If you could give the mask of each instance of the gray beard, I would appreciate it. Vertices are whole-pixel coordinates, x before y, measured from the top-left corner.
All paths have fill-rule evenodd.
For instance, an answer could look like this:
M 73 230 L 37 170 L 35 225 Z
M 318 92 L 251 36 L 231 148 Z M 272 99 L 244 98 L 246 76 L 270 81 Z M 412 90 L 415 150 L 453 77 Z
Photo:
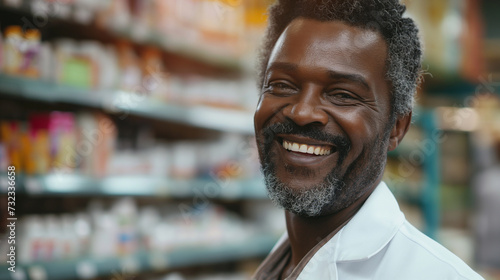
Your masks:
M 264 177 L 267 188 L 268 195 L 273 203 L 277 206 L 301 216 L 313 217 L 320 216 L 323 212 L 323 210 L 332 206 L 332 202 L 339 201 L 336 198 L 336 194 L 341 191 L 345 186 L 344 182 L 336 178 L 331 174 L 325 178 L 324 182 L 315 185 L 310 188 L 301 190 L 296 190 L 292 189 L 282 182 L 274 175 L 275 173 L 272 167 L 268 167 L 269 170 L 263 170 Z
M 268 195 L 273 203 L 277 206 L 300 216 L 311 217 L 317 217 L 329 213 L 335 213 L 347 207 L 360 197 L 361 197 L 366 190 L 366 186 L 371 186 L 383 172 L 387 158 L 385 152 L 388 141 L 388 132 L 387 130 L 385 140 L 376 139 L 368 149 L 373 153 L 369 154 L 363 154 L 360 158 L 356 159 L 348 169 L 346 175 L 342 176 L 337 169 L 333 169 L 324 179 L 321 183 L 302 189 L 293 189 L 286 185 L 276 176 L 275 163 L 270 159 L 274 157 L 273 152 L 266 152 L 266 156 L 261 165 L 267 189 Z M 301 169 L 295 169 L 290 173 L 301 172 L 314 176 L 310 171 Z M 357 166 L 361 162 L 366 162 L 365 166 Z M 337 163 L 340 167 L 341 162 Z
M 271 141 L 266 139 L 273 139 L 273 133 L 267 134 L 263 134 L 264 140 L 258 143 L 259 151 L 261 162 L 261 168 L 267 188 L 268 195 L 273 203 L 277 206 L 297 215 L 308 217 L 316 217 L 331 213 L 335 213 L 349 206 L 366 192 L 368 187 L 372 186 L 383 172 L 387 160 L 386 151 L 392 126 L 389 122 L 383 134 L 371 143 L 371 145 L 364 150 L 371 153 L 362 153 L 347 169 L 344 175 L 341 174 L 340 167 L 347 154 L 346 153 L 350 148 L 350 144 L 343 144 L 344 149 L 339 149 L 339 152 L 346 151 L 344 154 L 340 154 L 337 165 L 324 179 L 321 183 L 301 189 L 294 189 L 283 183 L 276 175 L 275 154 L 270 150 Z M 290 175 L 300 173 L 304 176 L 315 176 L 314 171 L 305 169 L 294 168 L 285 166 Z M 341 147 L 341 142 L 336 142 L 337 146 Z

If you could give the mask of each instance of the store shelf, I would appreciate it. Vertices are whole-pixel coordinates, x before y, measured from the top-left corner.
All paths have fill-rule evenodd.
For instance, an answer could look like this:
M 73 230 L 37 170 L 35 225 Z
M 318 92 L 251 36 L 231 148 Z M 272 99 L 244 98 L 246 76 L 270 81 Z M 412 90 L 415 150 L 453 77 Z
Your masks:
M 187 57 L 208 64 L 229 69 L 240 70 L 251 70 L 251 64 L 243 59 L 237 57 L 233 57 L 205 49 L 195 42 L 184 42 L 169 36 L 152 32 L 139 38 L 129 29 L 127 30 L 117 30 L 112 32 L 118 36 L 141 44 L 145 44 L 155 46 L 165 51 Z
M 134 31 L 134 26 L 115 30 L 101 28 L 93 24 L 91 26 L 72 20 L 62 19 L 52 14 L 50 10 L 39 12 L 32 12 L 30 8 L 15 8 L 0 3 L 0 11 L 10 13 L 19 14 L 21 18 L 25 17 L 26 21 L 37 16 L 44 16 L 47 21 L 51 23 L 51 26 L 66 26 L 71 25 L 72 28 L 85 29 L 91 28 L 99 30 L 108 34 L 108 36 L 129 40 L 138 44 L 155 46 L 167 52 L 192 59 L 204 63 L 215 66 L 237 71 L 244 70 L 251 70 L 251 64 L 242 57 L 230 56 L 219 51 L 212 50 L 201 44 L 194 42 L 182 41 L 177 38 L 156 32 L 150 31 L 144 34 L 144 30 L 141 30 L 141 36 Z
M 7 270 L 8 265 L 0 264 L 0 279 L 5 280 L 17 280 L 21 279 L 32 280 L 48 279 L 52 280 L 75 279 L 91 279 L 96 277 L 109 275 L 119 279 L 120 276 L 127 280 L 132 275 L 136 275 L 145 271 L 157 271 L 189 266 L 210 264 L 231 261 L 236 261 L 248 258 L 259 257 L 265 256 L 271 249 L 274 244 L 277 240 L 277 236 L 263 234 L 241 242 L 206 246 L 207 247 L 199 247 L 179 248 L 167 253 L 160 253 L 142 252 L 128 256 L 111 258 L 93 258 L 89 257 L 70 260 L 30 263 L 32 264 L 16 264 L 16 272 L 13 273 Z
M 101 196 L 149 196 L 179 198 L 202 197 L 232 200 L 233 199 L 266 199 L 267 197 L 263 181 L 261 178 L 241 180 L 242 179 L 196 179 L 178 180 L 160 177 L 148 176 L 144 175 L 114 176 L 98 179 L 86 176 L 75 174 L 50 174 L 38 176 L 16 176 L 16 194 L 22 193 L 32 195 L 78 195 Z M 8 185 L 6 175 L 0 178 L 0 193 L 6 193 Z
M 117 114 L 122 118 L 126 118 L 129 114 L 147 117 L 155 119 L 175 122 L 201 128 L 223 131 L 241 133 L 250 135 L 254 133 L 253 122 L 253 114 L 249 112 L 236 110 L 217 108 L 199 105 L 193 106 L 188 106 L 162 103 L 161 101 L 145 98 L 128 92 L 108 90 L 88 90 L 45 82 L 41 81 L 9 76 L 4 74 L 0 74 L 0 94 L 8 95 L 16 97 L 45 102 L 61 102 L 98 108 Z

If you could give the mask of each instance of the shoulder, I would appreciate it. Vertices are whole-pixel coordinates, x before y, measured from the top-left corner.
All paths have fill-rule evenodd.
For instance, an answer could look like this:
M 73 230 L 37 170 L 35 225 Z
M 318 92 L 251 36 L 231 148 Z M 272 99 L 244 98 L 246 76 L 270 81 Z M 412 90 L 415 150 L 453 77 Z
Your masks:
M 425 235 L 409 223 L 406 220 L 397 233 L 388 245 L 384 255 L 389 259 L 402 267 L 402 273 L 415 273 L 426 279 L 483 279 L 458 257 L 443 246 Z
M 389 279 L 422 280 L 420 279 L 433 280 L 484 280 L 481 276 L 476 273 L 459 258 L 435 241 L 426 236 L 406 221 L 405 221 L 389 242 L 375 254 L 367 258 L 342 262 L 337 262 L 337 267 L 338 279 L 378 279 L 382 280 Z

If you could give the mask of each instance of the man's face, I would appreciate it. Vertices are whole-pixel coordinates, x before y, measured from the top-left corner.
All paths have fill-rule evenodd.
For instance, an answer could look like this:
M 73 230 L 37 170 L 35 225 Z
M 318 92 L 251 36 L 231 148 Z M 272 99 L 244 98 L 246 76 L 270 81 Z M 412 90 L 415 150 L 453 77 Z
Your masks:
M 293 213 L 306 216 L 319 216 L 337 212 L 350 205 L 380 181 L 386 161 L 386 155 L 391 127 L 389 120 L 391 110 L 389 85 L 385 78 L 387 47 L 381 35 L 376 32 L 347 25 L 341 22 L 323 22 L 300 18 L 293 21 L 281 35 L 272 52 L 266 71 L 262 93 L 254 118 L 259 153 L 268 191 L 271 199 Z

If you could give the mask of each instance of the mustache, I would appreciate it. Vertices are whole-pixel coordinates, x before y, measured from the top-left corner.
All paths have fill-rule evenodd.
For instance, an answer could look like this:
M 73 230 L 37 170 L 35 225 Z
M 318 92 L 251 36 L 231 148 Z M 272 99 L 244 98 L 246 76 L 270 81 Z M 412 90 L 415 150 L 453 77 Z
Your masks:
M 310 138 L 319 141 L 329 143 L 337 147 L 335 148 L 342 153 L 346 153 L 350 150 L 351 146 L 351 142 L 346 136 L 339 134 L 335 134 L 327 133 L 317 126 L 313 125 L 300 126 L 290 120 L 285 120 L 280 123 L 273 124 L 263 129 L 262 133 L 265 138 L 264 141 L 265 146 L 267 146 L 275 139 L 276 135 L 281 134 L 290 134 L 297 135 Z

